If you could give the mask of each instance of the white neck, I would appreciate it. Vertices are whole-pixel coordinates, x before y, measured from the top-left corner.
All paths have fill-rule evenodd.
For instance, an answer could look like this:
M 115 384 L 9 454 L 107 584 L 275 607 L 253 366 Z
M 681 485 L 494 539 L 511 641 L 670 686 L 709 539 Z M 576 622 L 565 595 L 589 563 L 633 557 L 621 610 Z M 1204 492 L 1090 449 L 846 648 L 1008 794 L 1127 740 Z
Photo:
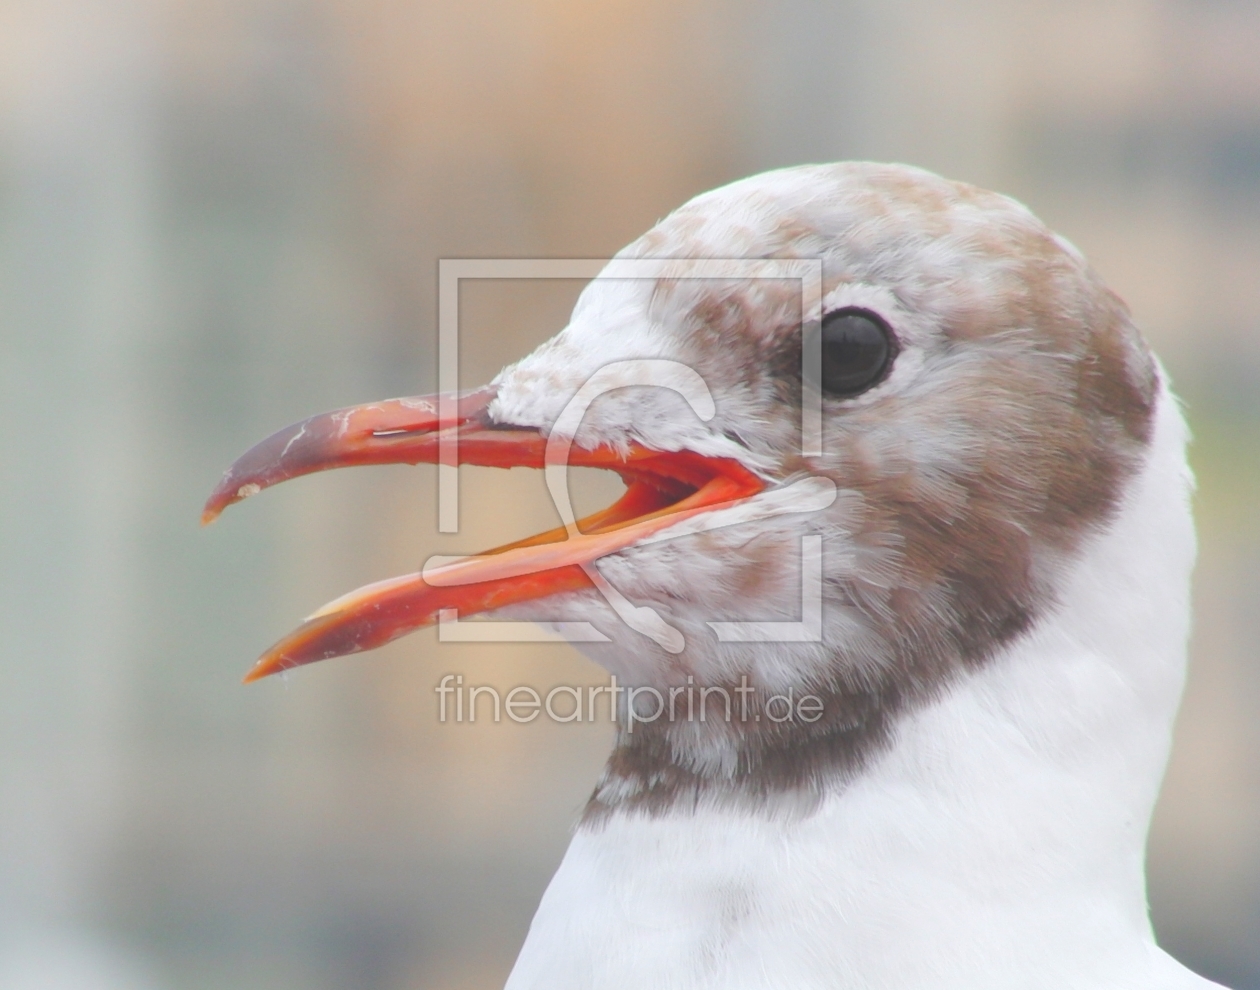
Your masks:
M 1061 607 L 1026 636 L 935 703 L 904 718 L 892 746 L 856 781 L 807 814 L 707 809 L 661 815 L 619 814 L 580 829 L 544 898 L 508 986 L 510 990 L 579 988 L 967 988 L 1208 987 L 1155 948 L 1147 918 L 1143 864 L 1146 829 L 1163 769 L 1182 681 L 1188 621 L 1188 577 L 1194 554 L 1182 420 L 1171 397 L 1163 396 L 1148 464 L 1108 532 L 1097 537 L 1066 582 Z

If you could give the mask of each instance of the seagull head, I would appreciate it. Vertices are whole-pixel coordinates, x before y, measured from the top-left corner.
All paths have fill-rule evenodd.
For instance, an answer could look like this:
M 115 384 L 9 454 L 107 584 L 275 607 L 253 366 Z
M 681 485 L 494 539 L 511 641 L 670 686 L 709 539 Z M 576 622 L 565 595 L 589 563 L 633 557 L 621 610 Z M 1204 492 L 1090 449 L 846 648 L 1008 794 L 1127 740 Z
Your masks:
M 692 199 L 618 254 L 582 293 L 566 328 L 479 389 L 463 394 L 396 399 L 314 416 L 263 441 L 234 463 L 207 502 L 205 519 L 279 481 L 329 468 L 399 462 L 539 467 L 564 511 L 563 466 L 599 467 L 621 475 L 627 490 L 612 506 L 554 531 L 360 589 L 324 607 L 264 654 L 248 679 L 378 646 L 451 613 L 540 620 L 596 630 L 579 647 L 627 684 L 670 690 L 706 687 L 705 718 L 656 719 L 625 727 L 591 805 L 595 814 L 624 804 L 652 808 L 711 795 L 817 794 L 858 772 L 889 740 L 898 719 L 985 665 L 1061 606 L 1063 585 L 1090 543 L 1113 523 L 1150 446 L 1161 375 L 1124 307 L 1073 247 L 1009 198 L 904 166 L 846 163 L 785 169 L 737 182 Z M 814 698 L 808 718 L 764 718 L 766 697 Z M 729 699 L 740 685 L 752 685 L 742 717 L 730 717 Z

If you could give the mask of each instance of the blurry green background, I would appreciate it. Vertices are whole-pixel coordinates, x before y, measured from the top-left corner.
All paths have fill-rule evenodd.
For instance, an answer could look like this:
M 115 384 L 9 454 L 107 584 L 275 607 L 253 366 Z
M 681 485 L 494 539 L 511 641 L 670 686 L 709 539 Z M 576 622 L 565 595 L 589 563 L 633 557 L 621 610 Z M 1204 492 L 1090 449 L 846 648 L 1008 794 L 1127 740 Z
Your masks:
M 1260 90 L 1260 3 L 1223 0 L 852 0 L 840 3 L 683 0 L 0 0 L 0 988 L 55 990 L 389 990 L 496 987 L 504 977 L 609 744 L 606 725 L 438 725 L 433 687 L 449 671 L 472 683 L 596 683 L 601 672 L 563 646 L 440 645 L 428 631 L 381 651 L 245 688 L 237 682 L 255 655 L 314 607 L 363 582 L 413 569 L 432 551 L 473 551 L 541 528 L 554 513 L 535 475 L 467 470 L 462 534 L 438 539 L 432 468 L 337 472 L 287 485 L 199 530 L 199 504 L 232 458 L 273 429 L 318 410 L 435 387 L 436 260 L 441 257 L 605 257 L 694 193 L 769 166 L 852 157 L 907 161 L 1016 195 L 1081 247 L 1132 306 L 1188 401 L 1203 548 L 1190 682 L 1151 846 L 1151 891 L 1159 934 L 1188 963 L 1239 988 L 1260 988 Z M 463 293 L 463 383 L 476 384 L 562 326 L 578 284 L 476 283 Z

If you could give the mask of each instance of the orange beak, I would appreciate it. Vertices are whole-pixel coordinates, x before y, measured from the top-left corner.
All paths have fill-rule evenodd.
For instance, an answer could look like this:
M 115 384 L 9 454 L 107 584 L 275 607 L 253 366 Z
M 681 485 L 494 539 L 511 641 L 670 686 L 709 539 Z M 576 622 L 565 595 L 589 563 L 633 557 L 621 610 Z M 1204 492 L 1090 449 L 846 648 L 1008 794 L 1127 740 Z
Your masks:
M 564 527 L 433 569 L 372 584 L 328 604 L 265 653 L 245 678 L 246 683 L 306 663 L 376 648 L 418 628 L 435 623 L 440 611 L 453 609 L 462 617 L 564 592 L 593 587 L 588 568 L 595 560 L 634 544 L 686 518 L 746 499 L 763 490 L 764 483 L 735 460 L 710 458 L 687 451 L 661 452 L 633 444 L 623 453 L 604 446 L 589 450 L 564 445 L 567 465 L 616 470 L 628 489 L 611 507 Z M 327 469 L 368 464 L 433 463 L 542 468 L 548 463 L 548 439 L 535 429 L 506 428 L 493 423 L 486 414 L 496 390 L 487 388 L 439 401 L 437 396 L 396 399 L 321 414 L 279 431 L 246 452 L 229 469 L 206 503 L 202 523 L 213 522 L 224 508 L 281 481 Z

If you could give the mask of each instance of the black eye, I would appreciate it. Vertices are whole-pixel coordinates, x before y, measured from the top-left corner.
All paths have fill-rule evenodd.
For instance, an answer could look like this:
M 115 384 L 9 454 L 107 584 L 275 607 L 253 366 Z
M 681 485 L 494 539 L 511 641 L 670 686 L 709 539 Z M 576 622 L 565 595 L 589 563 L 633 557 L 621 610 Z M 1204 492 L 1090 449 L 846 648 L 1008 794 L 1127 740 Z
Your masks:
M 824 393 L 836 397 L 852 397 L 864 391 L 883 379 L 891 365 L 897 349 L 891 331 L 880 317 L 867 310 L 848 308 L 827 314 L 815 334 L 821 334 L 821 367 L 816 374 L 810 366 L 819 360 L 816 339 L 807 341 L 806 354 L 807 377 L 816 383 L 820 382 Z

